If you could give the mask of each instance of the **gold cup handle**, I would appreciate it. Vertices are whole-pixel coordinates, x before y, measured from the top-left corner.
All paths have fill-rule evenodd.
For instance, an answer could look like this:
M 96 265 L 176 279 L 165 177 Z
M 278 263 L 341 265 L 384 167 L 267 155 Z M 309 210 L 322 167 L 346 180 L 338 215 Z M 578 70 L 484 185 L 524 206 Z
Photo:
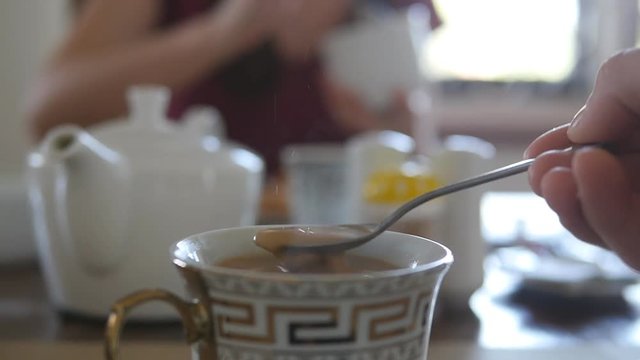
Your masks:
M 137 306 L 150 301 L 163 301 L 173 306 L 177 310 L 181 317 L 185 331 L 187 343 L 192 344 L 198 341 L 208 341 L 211 337 L 211 329 L 209 316 L 205 306 L 200 302 L 187 302 L 170 292 L 158 289 L 150 289 L 135 292 L 117 301 L 112 307 L 107 323 L 105 337 L 105 356 L 107 360 L 116 360 L 118 356 L 120 337 L 125 323 L 126 317 L 131 310 Z

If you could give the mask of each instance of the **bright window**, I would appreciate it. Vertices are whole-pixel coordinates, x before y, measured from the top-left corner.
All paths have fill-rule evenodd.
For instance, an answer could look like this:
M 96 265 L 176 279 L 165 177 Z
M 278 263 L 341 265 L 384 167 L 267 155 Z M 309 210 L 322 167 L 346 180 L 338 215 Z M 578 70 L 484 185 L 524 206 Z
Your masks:
M 578 59 L 578 20 L 580 11 L 579 0 L 435 0 L 436 5 L 444 21 L 444 25 L 435 32 L 429 40 L 425 53 L 424 64 L 434 80 L 447 80 L 506 82 L 515 81 L 554 82 L 562 82 L 571 76 Z

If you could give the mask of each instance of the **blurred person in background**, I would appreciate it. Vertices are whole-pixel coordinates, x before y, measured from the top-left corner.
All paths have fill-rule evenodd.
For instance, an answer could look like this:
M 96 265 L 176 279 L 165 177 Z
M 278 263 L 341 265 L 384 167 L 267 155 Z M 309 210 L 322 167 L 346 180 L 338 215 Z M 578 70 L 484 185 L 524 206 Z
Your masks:
M 533 141 L 525 152 L 525 157 L 536 159 L 529 172 L 529 178 L 532 189 L 539 195 L 544 197 L 549 205 L 558 215 L 562 224 L 577 237 L 589 243 L 610 249 L 619 255 L 622 260 L 640 272 L 640 49 L 630 49 L 610 57 L 600 68 L 595 85 L 585 105 L 569 124 L 551 130 Z M 575 144 L 607 144 L 608 151 L 599 146 L 585 146 L 572 153 L 560 150 Z
M 406 94 L 399 91 L 391 109 L 379 116 L 368 110 L 354 93 L 324 77 L 319 51 L 321 41 L 333 28 L 353 19 L 355 6 L 363 4 L 352 0 L 86 0 L 77 3 L 78 16 L 67 36 L 37 80 L 30 94 L 28 112 L 33 137 L 38 140 L 55 125 L 70 123 L 87 126 L 123 116 L 127 111 L 125 97 L 126 89 L 135 84 L 153 84 L 168 86 L 173 93 L 168 116 L 177 119 L 193 105 L 208 105 L 217 108 L 224 119 L 228 137 L 251 148 L 265 159 L 269 175 L 279 171 L 279 152 L 286 144 L 308 142 L 341 142 L 358 131 L 392 126 L 399 131 L 410 132 L 412 113 L 408 107 Z M 430 0 L 370 0 L 389 9 L 419 2 L 430 7 L 432 27 L 439 23 Z

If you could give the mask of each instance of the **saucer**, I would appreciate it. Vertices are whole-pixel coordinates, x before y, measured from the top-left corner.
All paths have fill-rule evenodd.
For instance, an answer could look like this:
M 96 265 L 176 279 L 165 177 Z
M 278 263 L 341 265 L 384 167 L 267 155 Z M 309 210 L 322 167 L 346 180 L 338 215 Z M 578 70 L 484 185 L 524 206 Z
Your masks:
M 533 291 L 542 292 L 564 297 L 588 297 L 592 298 L 607 297 L 620 297 L 628 286 L 639 283 L 640 275 L 624 265 L 621 261 L 617 261 L 607 256 L 607 261 L 599 262 L 585 260 L 565 255 L 539 254 L 528 248 L 517 246 L 496 249 L 487 260 L 491 265 L 515 278 L 521 288 Z

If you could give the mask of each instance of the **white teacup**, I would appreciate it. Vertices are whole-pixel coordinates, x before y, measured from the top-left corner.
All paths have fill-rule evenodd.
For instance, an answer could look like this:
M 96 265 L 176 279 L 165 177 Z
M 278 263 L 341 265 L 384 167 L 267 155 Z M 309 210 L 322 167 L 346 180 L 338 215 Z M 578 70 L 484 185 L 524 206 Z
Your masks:
M 323 51 L 329 75 L 331 79 L 355 92 L 372 110 L 383 111 L 390 105 L 395 91 L 402 90 L 408 92 L 423 86 L 426 80 L 420 65 L 421 52 L 429 32 L 429 11 L 424 5 L 415 4 L 406 9 L 386 14 L 379 18 L 374 16 L 340 28 L 329 34 L 323 45 Z
M 192 349 L 193 359 L 327 359 L 331 358 L 368 359 L 396 358 L 426 359 L 434 306 L 442 279 L 454 258 L 446 247 L 425 238 L 394 232 L 387 232 L 363 246 L 349 251 L 354 254 L 384 260 L 398 268 L 391 270 L 343 274 L 302 274 L 270 273 L 221 267 L 217 263 L 237 256 L 267 254 L 253 243 L 253 235 L 268 225 L 218 230 L 192 236 L 179 242 L 172 248 L 172 260 L 182 275 L 191 296 L 190 300 L 183 300 L 168 292 L 160 290 L 142 290 L 119 301 L 114 305 L 107 326 L 106 348 L 108 359 L 115 359 L 125 316 L 131 308 L 148 301 L 161 300 L 174 305 L 182 317 Z

